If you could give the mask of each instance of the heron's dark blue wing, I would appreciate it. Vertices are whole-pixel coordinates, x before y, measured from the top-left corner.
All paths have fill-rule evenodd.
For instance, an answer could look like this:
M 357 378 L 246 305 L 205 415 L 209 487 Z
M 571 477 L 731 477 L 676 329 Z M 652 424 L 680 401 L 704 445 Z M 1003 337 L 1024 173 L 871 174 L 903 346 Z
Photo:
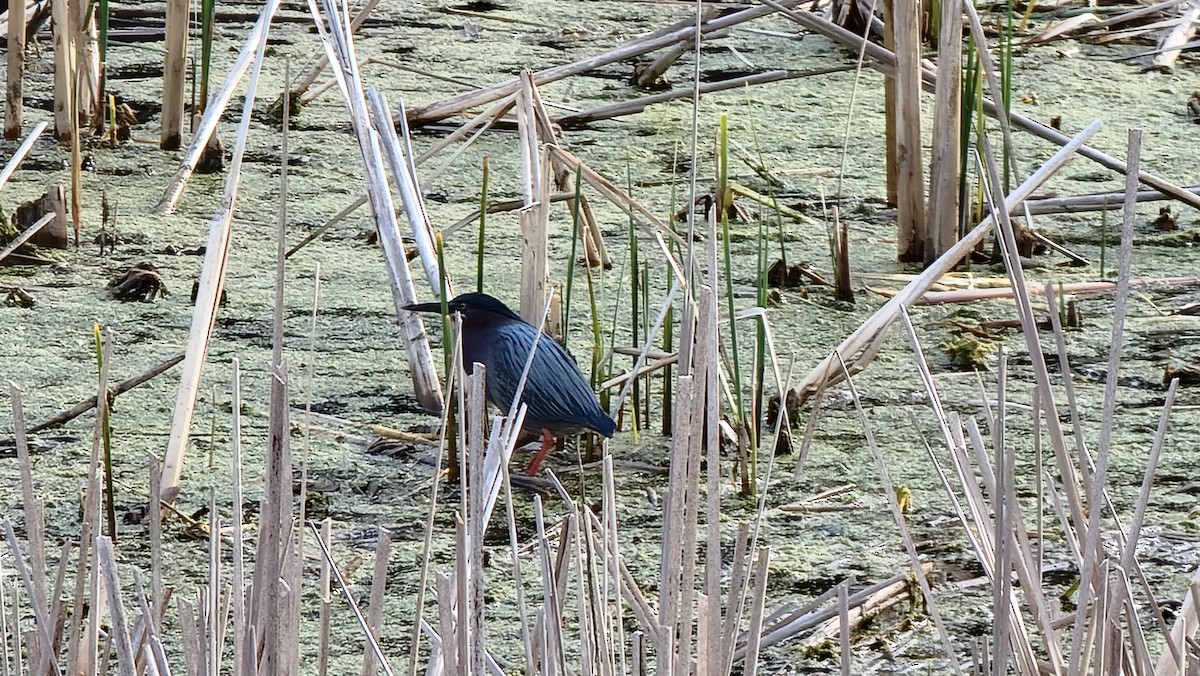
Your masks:
M 511 403 L 530 351 L 537 342 L 536 354 L 521 398 L 528 405 L 527 420 L 539 426 L 554 428 L 589 428 L 611 438 L 616 426 L 601 408 L 588 382 L 568 354 L 551 338 L 543 334 L 537 341 L 539 332 L 529 324 L 513 322 L 501 328 L 492 347 L 487 379 L 492 400 L 504 408 Z

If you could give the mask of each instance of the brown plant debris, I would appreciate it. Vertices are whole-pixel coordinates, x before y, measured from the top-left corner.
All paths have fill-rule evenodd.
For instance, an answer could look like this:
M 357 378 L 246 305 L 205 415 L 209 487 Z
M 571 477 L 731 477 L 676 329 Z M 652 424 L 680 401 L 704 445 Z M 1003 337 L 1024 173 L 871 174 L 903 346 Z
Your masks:
M 1158 215 L 1152 223 L 1158 230 L 1165 231 L 1173 231 L 1178 229 L 1177 215 L 1173 213 L 1169 206 L 1160 206 Z
M 1175 367 L 1168 365 L 1164 367 L 1163 384 L 1168 385 L 1173 379 L 1178 378 L 1181 386 L 1191 386 L 1200 385 L 1200 366 L 1188 363 Z
M 36 301 L 34 297 L 23 289 L 19 287 L 10 287 L 4 291 L 4 305 L 10 307 L 17 307 L 29 309 L 35 307 Z
M 788 265 L 783 259 L 778 259 L 769 266 L 767 274 L 767 281 L 769 286 L 775 288 L 798 288 L 810 283 L 825 286 L 832 286 L 832 284 L 817 272 L 810 261 L 802 261 Z
M 147 260 L 135 264 L 107 284 L 114 299 L 122 300 L 138 300 L 144 302 L 151 302 L 157 298 L 168 296 L 169 292 L 156 266 Z

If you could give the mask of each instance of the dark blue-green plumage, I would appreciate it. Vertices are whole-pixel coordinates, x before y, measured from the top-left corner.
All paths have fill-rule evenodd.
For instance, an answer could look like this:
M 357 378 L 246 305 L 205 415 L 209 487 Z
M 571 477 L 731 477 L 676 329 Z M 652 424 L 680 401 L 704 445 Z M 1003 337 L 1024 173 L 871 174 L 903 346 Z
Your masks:
M 615 431 L 615 423 L 601 407 L 587 380 L 572 359 L 556 341 L 519 317 L 500 301 L 484 293 L 465 293 L 448 302 L 449 311 L 461 314 L 464 364 L 469 374 L 475 362 L 486 366 L 486 387 L 488 400 L 507 413 L 512 402 L 531 350 L 536 350 L 520 400 L 528 406 L 523 429 L 532 433 L 548 430 L 555 435 L 568 435 L 590 430 L 610 439 Z M 409 306 L 410 310 L 440 312 L 440 303 Z

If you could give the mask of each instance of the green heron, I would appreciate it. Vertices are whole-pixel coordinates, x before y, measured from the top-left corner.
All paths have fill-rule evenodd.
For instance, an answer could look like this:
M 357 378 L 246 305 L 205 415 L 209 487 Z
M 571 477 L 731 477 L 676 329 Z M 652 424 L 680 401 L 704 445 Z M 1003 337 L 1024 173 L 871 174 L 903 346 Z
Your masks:
M 486 394 L 489 401 L 504 411 L 509 410 L 531 350 L 535 352 L 520 400 L 528 407 L 522 430 L 534 435 L 542 434 L 542 446 L 527 467 L 527 473 L 534 476 L 554 443 L 555 435 L 572 435 L 591 430 L 609 439 L 614 435 L 616 424 L 600 405 L 595 394 L 574 361 L 556 341 L 525 321 L 495 297 L 481 293 L 464 293 L 448 302 L 449 312 L 461 314 L 463 360 L 468 374 L 472 372 L 474 363 L 482 363 L 486 369 Z M 425 303 L 406 306 L 409 311 L 441 313 L 441 303 Z

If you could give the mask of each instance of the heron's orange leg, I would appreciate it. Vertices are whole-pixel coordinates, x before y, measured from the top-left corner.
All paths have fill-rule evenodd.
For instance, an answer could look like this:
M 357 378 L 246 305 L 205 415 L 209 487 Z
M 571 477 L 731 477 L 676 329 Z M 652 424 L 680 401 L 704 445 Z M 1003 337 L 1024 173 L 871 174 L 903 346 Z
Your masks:
M 552 432 L 548 429 L 543 428 L 543 441 L 542 445 L 529 464 L 526 471 L 529 476 L 536 476 L 540 470 L 541 465 L 545 458 L 553 447 L 555 443 L 555 438 Z

